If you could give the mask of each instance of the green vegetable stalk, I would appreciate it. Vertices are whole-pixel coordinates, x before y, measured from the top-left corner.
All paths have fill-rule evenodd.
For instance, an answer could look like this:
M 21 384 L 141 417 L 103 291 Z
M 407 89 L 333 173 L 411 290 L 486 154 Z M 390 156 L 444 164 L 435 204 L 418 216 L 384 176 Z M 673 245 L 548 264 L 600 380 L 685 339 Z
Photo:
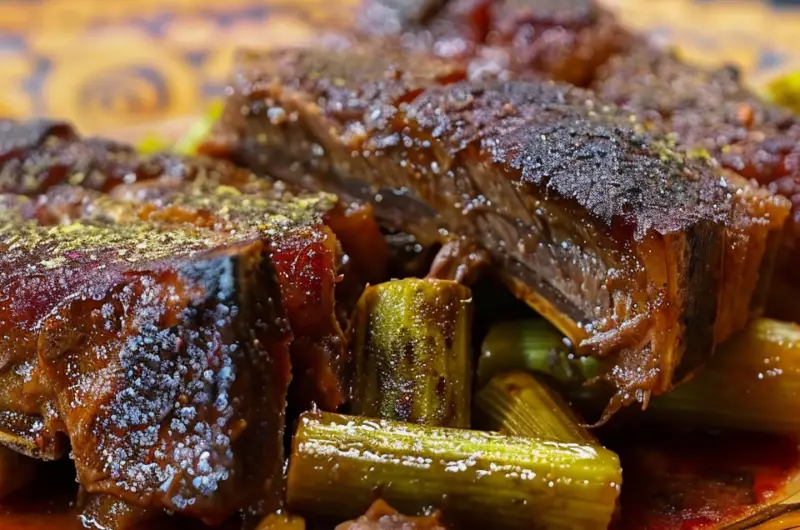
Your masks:
M 199 147 L 208 137 L 214 125 L 221 117 L 224 105 L 222 101 L 215 101 L 209 107 L 204 117 L 192 125 L 192 127 L 177 141 L 173 147 L 174 152 L 185 155 L 196 155 Z
M 648 410 L 641 414 L 642 418 L 655 421 L 784 433 L 800 433 L 800 325 L 762 318 L 751 323 L 746 330 L 718 349 L 714 357 L 695 378 L 666 395 L 653 399 Z
M 601 367 L 596 358 L 575 356 L 572 352 L 572 346 L 562 333 L 544 319 L 527 319 L 500 323 L 491 328 L 482 345 L 480 358 L 477 369 L 478 388 L 482 388 L 495 376 L 513 370 L 519 370 L 546 373 L 563 383 L 580 384 L 601 374 Z
M 781 433 L 800 433 L 800 325 L 763 318 L 754 321 L 742 332 L 718 348 L 714 356 L 694 379 L 666 394 L 652 398 L 646 411 L 625 410 L 619 414 L 627 421 L 693 425 Z M 565 350 L 558 351 L 540 346 L 554 339 L 539 319 L 500 325 L 491 331 L 483 346 L 484 354 L 479 363 L 478 372 L 494 371 L 495 359 L 487 358 L 487 352 L 501 352 L 502 365 L 549 375 L 567 387 L 570 399 L 590 408 L 602 410 L 608 394 L 597 386 L 587 386 L 587 382 L 602 372 L 602 361 L 594 358 L 577 358 Z
M 388 282 L 367 288 L 356 306 L 351 326 L 351 341 L 355 366 L 352 410 L 354 414 L 377 418 L 404 421 L 418 424 L 468 428 L 470 423 L 470 402 L 472 374 L 471 347 L 472 299 L 469 288 L 455 282 L 443 280 L 426 280 L 410 278 Z
M 570 443 L 597 444 L 596 438 L 583 426 L 581 421 L 557 392 L 548 386 L 541 376 L 518 371 L 497 375 L 475 396 L 475 411 L 476 425 L 484 429 L 511 435 L 536 437 L 547 440 Z
M 768 97 L 775 103 L 789 108 L 800 114 L 800 71 L 796 71 L 782 76 L 770 82 L 768 89 Z
M 361 516 L 375 498 L 381 498 L 403 513 L 417 513 L 430 508 L 441 510 L 445 523 L 467 528 L 546 529 L 606 529 L 612 517 L 619 492 L 621 479 L 619 460 L 615 454 L 597 445 L 551 442 L 533 438 L 419 425 L 318 412 L 302 414 L 294 440 L 288 474 L 287 501 L 289 509 L 302 514 L 342 519 Z

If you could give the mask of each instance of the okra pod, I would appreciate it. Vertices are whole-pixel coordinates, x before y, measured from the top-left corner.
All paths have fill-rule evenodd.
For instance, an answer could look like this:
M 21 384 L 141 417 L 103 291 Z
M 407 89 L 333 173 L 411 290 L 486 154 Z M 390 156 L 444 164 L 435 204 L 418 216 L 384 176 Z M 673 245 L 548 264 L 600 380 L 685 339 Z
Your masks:
M 641 415 L 655 421 L 783 433 L 800 433 L 800 325 L 763 318 L 751 323 L 744 332 L 722 346 L 711 360 L 692 381 L 678 387 L 668 394 L 652 399 L 650 408 Z
M 351 323 L 351 341 L 355 366 L 352 412 L 358 415 L 430 425 L 468 428 L 470 421 L 470 398 L 472 385 L 471 336 L 472 308 L 471 292 L 468 288 L 455 282 L 442 280 L 426 280 L 410 278 L 388 282 L 367 288 L 358 303 Z

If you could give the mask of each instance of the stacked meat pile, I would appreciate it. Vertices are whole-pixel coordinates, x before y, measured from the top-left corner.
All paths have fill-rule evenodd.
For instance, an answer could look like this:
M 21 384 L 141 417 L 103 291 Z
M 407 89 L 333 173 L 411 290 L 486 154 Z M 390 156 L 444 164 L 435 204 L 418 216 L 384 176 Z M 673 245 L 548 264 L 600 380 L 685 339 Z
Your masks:
M 49 123 L 0 123 L 0 380 L 0 443 L 29 456 L 55 460 L 70 447 L 91 518 L 122 528 L 122 513 L 137 521 L 170 510 L 215 524 L 244 509 L 260 514 L 280 504 L 285 406 L 336 410 L 349 399 L 348 348 L 342 330 L 364 284 L 384 280 L 388 250 L 380 230 L 410 234 L 422 246 L 443 245 L 433 272 L 471 278 L 470 267 L 485 263 L 519 297 L 558 327 L 582 354 L 604 357 L 617 394 L 612 408 L 668 391 L 699 369 L 719 345 L 765 309 L 776 259 L 782 264 L 780 278 L 791 278 L 800 216 L 792 208 L 800 175 L 800 122 L 787 112 L 764 104 L 742 87 L 733 70 L 700 71 L 650 46 L 590 1 L 419 0 L 411 2 L 376 2 L 363 7 L 356 32 L 327 38 L 322 48 L 240 53 L 224 115 L 206 151 L 224 154 L 238 164 L 169 155 L 143 156 L 126 146 L 80 138 L 68 125 Z

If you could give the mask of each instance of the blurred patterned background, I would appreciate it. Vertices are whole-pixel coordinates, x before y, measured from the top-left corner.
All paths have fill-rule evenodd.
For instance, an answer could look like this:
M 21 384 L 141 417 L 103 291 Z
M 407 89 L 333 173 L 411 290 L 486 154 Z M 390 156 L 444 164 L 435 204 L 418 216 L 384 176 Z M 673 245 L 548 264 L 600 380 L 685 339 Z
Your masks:
M 0 116 L 24 117 L 38 114 L 72 119 L 84 133 L 111 133 L 172 122 L 203 112 L 204 107 L 224 90 L 232 51 L 239 46 L 267 46 L 301 42 L 313 35 L 315 25 L 346 24 L 356 0 L 33 0 L 0 0 Z M 602 0 L 617 9 L 630 24 L 649 30 L 657 40 L 678 45 L 687 58 L 711 65 L 730 60 L 742 66 L 755 87 L 781 72 L 800 70 L 800 7 L 752 0 Z

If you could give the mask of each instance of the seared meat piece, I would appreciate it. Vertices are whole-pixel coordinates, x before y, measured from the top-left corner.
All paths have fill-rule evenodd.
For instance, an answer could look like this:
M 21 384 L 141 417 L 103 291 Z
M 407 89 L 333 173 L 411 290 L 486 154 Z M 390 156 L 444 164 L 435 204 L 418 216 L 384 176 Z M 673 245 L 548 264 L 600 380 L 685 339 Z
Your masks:
M 257 191 L 262 184 L 251 172 L 224 161 L 201 157 L 188 157 L 169 154 L 141 155 L 130 146 L 100 139 L 80 139 L 69 126 L 61 123 L 0 121 L 0 193 L 35 195 L 46 191 L 53 186 L 66 184 L 102 191 L 109 191 L 120 185 L 166 178 L 188 181 L 205 181 L 244 190 L 253 189 Z M 382 243 L 373 220 L 371 206 L 360 203 L 338 203 L 326 217 L 326 221 L 338 236 L 346 253 L 352 260 L 354 269 L 367 281 L 376 282 L 385 280 L 387 251 Z M 294 188 L 285 191 L 298 194 L 302 189 Z
M 162 511 L 151 508 L 143 508 L 132 504 L 113 496 L 102 494 L 88 495 L 81 504 L 82 508 L 79 519 L 85 528 L 95 528 L 119 530 L 133 530 L 151 527 L 154 520 L 165 518 L 166 514 Z
M 402 232 L 392 231 L 385 235 L 385 239 L 389 248 L 389 278 L 424 277 L 429 273 L 432 264 L 438 254 L 439 249 L 438 245 L 425 247 L 418 242 L 414 235 Z
M 618 56 L 601 69 L 593 87 L 601 99 L 621 106 L 624 110 L 634 113 L 652 127 L 674 133 L 678 142 L 689 148 L 704 148 L 725 166 L 747 178 L 752 178 L 764 183 L 800 171 L 800 154 L 797 147 L 800 142 L 800 124 L 791 111 L 766 103 L 744 87 L 735 68 L 707 70 L 684 63 L 674 55 L 649 47 L 643 47 L 633 52 Z
M 727 180 L 732 185 L 733 216 L 726 232 L 726 243 L 719 302 L 720 312 L 716 327 L 716 342 L 724 342 L 735 332 L 743 328 L 751 319 L 762 315 L 773 287 L 772 282 L 776 259 L 780 256 L 779 251 L 790 206 L 786 199 L 730 172 L 725 172 Z
M 212 522 L 221 521 L 239 509 L 261 502 L 275 505 L 280 493 L 285 399 L 289 378 L 289 330 L 280 303 L 281 296 L 268 244 L 259 236 L 174 228 L 167 231 L 146 222 L 107 227 L 80 223 L 51 228 L 13 219 L 0 225 L 0 310 L 2 314 L 2 371 L 14 374 L 27 400 L 2 404 L 5 410 L 26 414 L 57 415 L 62 430 L 69 436 L 79 481 L 88 493 L 113 495 L 138 506 L 173 510 Z M 40 431 L 39 439 L 54 434 Z
M 41 174 L 62 176 L 23 190 L 7 179 L 8 189 L 45 193 L 35 197 L 0 195 L 1 215 L 12 239 L 19 230 L 48 234 L 54 244 L 42 242 L 53 254 L 51 280 L 67 291 L 44 292 L 41 312 L 32 312 L 30 325 L 7 324 L 16 342 L 3 350 L 9 355 L 0 372 L 5 384 L 0 395 L 2 442 L 35 456 L 57 458 L 63 453 L 66 434 L 71 439 L 80 481 L 90 494 L 82 517 L 126 526 L 160 515 L 165 508 L 214 522 L 257 502 L 265 509 L 273 508 L 280 485 L 279 462 L 288 366 L 284 348 L 290 343 L 295 379 L 292 396 L 298 408 L 312 401 L 333 411 L 347 398 L 346 347 L 340 325 L 348 299 L 357 297 L 366 281 L 383 280 L 387 252 L 369 205 L 345 204 L 328 194 L 303 194 L 285 183 L 268 181 L 225 162 L 161 155 L 147 158 L 125 148 L 125 156 L 111 156 L 101 146 L 70 138 L 69 158 L 44 156 L 59 139 L 28 146 L 21 161 L 39 158 Z M 78 272 L 61 273 L 59 268 L 71 266 L 72 252 L 52 247 L 85 230 L 94 235 L 74 243 L 77 255 L 90 255 L 91 266 L 77 265 Z M 136 240 L 135 252 L 145 253 L 161 236 L 168 242 L 156 251 L 155 263 L 141 263 L 126 245 L 129 231 Z M 19 271 L 9 282 L 36 286 L 43 282 L 36 270 Z M 214 387 L 220 377 L 242 382 L 226 395 Z M 273 374 L 257 362 L 279 346 Z M 107 288 L 101 278 L 89 278 L 89 269 L 114 272 Z M 97 179 L 73 178 L 87 167 L 101 167 Z M 21 250 L 18 259 L 39 261 L 38 249 Z M 53 340 L 53 352 L 44 358 L 35 346 Z M 209 241 L 209 250 L 193 248 L 193 238 L 184 233 Z M 204 355 L 217 364 L 193 374 Z M 235 302 L 241 307 L 228 318 L 218 312 Z M 60 181 L 112 191 L 108 194 L 76 186 L 56 186 Z M 183 278 L 196 268 L 209 271 L 206 276 Z M 215 273 L 206 252 L 223 261 Z M 58 279 L 69 274 L 82 276 L 76 284 Z M 136 178 L 104 179 L 104 175 L 136 174 Z M 0 167 L 13 176 L 17 163 Z M 244 341 L 260 341 L 265 353 Z M 4 263 L 0 269 L 10 274 L 15 265 Z M 19 287 L 6 286 L 6 291 L 21 292 Z M 7 303 L 21 304 L 12 294 Z
M 452 62 L 447 76 L 437 76 L 441 62 L 420 55 L 404 58 L 359 48 L 333 51 L 288 51 L 241 56 L 223 130 L 240 138 L 239 160 L 257 169 L 272 171 L 284 178 L 355 197 L 373 199 L 378 217 L 389 227 L 413 233 L 424 246 L 454 236 L 470 238 L 490 253 L 508 286 L 554 323 L 586 354 L 620 356 L 611 376 L 625 398 L 647 398 L 649 391 L 662 392 L 696 368 L 713 351 L 726 224 L 731 224 L 734 188 L 704 160 L 689 160 L 668 148 L 667 143 L 631 130 L 631 121 L 593 102 L 590 94 L 558 85 L 531 82 L 447 83 L 457 78 Z M 752 289 L 742 294 L 749 302 Z
M 17 158 L 44 143 L 49 139 L 73 140 L 77 139 L 77 134 L 68 124 L 61 122 L 53 122 L 42 120 L 33 120 L 22 123 L 5 119 L 0 121 L 0 162 L 5 163 L 9 160 Z
M 602 69 L 593 86 L 602 100 L 616 103 L 639 118 L 650 129 L 672 133 L 679 144 L 685 148 L 707 152 L 725 167 L 748 179 L 754 179 L 772 191 L 783 195 L 792 201 L 792 220 L 786 233 L 782 273 L 797 280 L 800 261 L 800 147 L 800 120 L 789 111 L 766 103 L 744 87 L 735 69 L 704 70 L 682 62 L 674 55 L 643 46 L 639 51 L 617 57 Z
M 265 228 L 275 250 L 273 255 L 294 337 L 292 347 L 295 375 L 294 394 L 298 407 L 307 407 L 312 401 L 325 410 L 335 411 L 348 397 L 344 372 L 346 349 L 341 329 L 366 282 L 384 281 L 388 252 L 368 205 L 339 203 L 335 197 L 304 196 L 295 201 L 298 191 L 283 183 L 275 185 L 225 161 L 167 155 L 142 156 L 129 147 L 96 140 L 85 141 L 52 133 L 59 128 L 9 122 L 0 132 L 4 144 L 17 145 L 18 159 L 0 165 L 0 189 L 37 193 L 64 182 L 92 189 L 113 190 L 114 196 L 141 204 L 141 211 L 95 194 L 82 194 L 79 188 L 61 189 L 30 204 L 27 214 L 44 224 L 57 224 L 79 219 L 111 223 L 145 220 L 170 224 L 186 223 L 216 230 L 247 229 L 253 231 Z M 264 224 L 279 215 L 283 216 L 280 230 Z M 23 174 L 49 175 L 26 184 Z M 14 395 L 10 401 L 18 402 L 21 396 Z M 12 142 L 13 137 L 29 140 Z
M 322 220 L 343 217 L 334 196 L 327 194 L 307 194 L 296 196 L 287 190 L 287 185 L 258 178 L 234 188 L 224 179 L 210 177 L 188 183 L 178 179 L 164 178 L 115 188 L 110 196 L 74 187 L 56 187 L 30 203 L 25 213 L 43 223 L 70 222 L 76 220 L 125 225 L 143 220 L 163 227 L 189 225 L 222 232 L 250 233 L 270 240 L 271 255 L 293 336 L 291 347 L 293 371 L 293 402 L 303 410 L 314 403 L 326 410 L 335 410 L 347 399 L 348 385 L 345 370 L 348 358 L 345 340 L 337 317 L 335 289 L 344 257 L 332 229 Z
M 486 69 L 485 61 L 500 63 L 515 70 L 533 70 L 557 80 L 584 86 L 591 81 L 597 68 L 614 54 L 630 46 L 633 39 L 611 14 L 591 0 L 415 0 L 409 1 L 387 0 L 367 0 L 359 14 L 359 30 L 371 36 L 402 36 L 403 45 L 415 51 L 430 50 L 440 56 L 461 57 L 478 56 L 474 66 L 475 71 Z M 495 48 L 487 55 L 483 45 Z
M 250 173 L 223 162 L 202 158 L 189 158 L 168 154 L 145 156 L 139 154 L 130 146 L 101 139 L 81 139 L 68 125 L 57 123 L 4 121 L 0 119 L 0 193 L 35 194 L 44 192 L 52 186 L 62 184 L 69 184 L 97 190 L 107 191 L 120 184 L 129 184 L 139 181 L 165 176 L 191 180 L 208 175 L 220 175 L 230 182 L 247 181 L 253 178 Z
M 443 8 L 448 4 L 450 0 L 367 0 L 360 5 L 359 20 L 362 29 L 380 35 L 397 34 L 409 29 L 423 24 L 440 14 Z

